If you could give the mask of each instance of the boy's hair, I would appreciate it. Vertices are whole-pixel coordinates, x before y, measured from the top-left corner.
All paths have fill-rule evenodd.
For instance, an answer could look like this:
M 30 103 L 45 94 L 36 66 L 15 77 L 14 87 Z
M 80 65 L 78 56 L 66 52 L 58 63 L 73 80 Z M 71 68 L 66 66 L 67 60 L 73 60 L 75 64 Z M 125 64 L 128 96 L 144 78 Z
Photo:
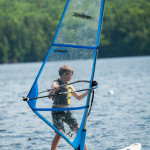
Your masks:
M 59 74 L 61 77 L 64 73 L 69 74 L 67 73 L 72 73 L 73 75 L 73 71 L 71 67 L 65 65 L 63 66 L 59 69 Z

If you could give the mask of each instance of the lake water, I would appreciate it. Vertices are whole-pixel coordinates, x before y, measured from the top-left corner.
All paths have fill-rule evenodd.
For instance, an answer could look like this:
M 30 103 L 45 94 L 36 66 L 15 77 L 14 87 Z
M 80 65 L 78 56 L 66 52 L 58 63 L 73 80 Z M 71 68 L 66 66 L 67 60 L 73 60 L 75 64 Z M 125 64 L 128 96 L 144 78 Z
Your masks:
M 95 76 L 95 80 L 99 81 L 100 87 L 96 93 L 91 113 L 88 119 L 87 128 L 87 136 L 86 140 L 89 150 L 116 150 L 137 142 L 142 143 L 142 150 L 150 150 L 150 57 L 128 57 L 125 58 L 101 59 L 97 60 L 97 66 Z M 21 96 L 26 96 L 42 63 L 23 63 L 21 64 L 10 64 L 0 65 L 0 150 L 49 150 L 54 132 L 54 131 L 35 115 L 31 110 L 26 103 L 22 101 Z M 73 149 L 62 139 L 61 139 L 58 150 Z

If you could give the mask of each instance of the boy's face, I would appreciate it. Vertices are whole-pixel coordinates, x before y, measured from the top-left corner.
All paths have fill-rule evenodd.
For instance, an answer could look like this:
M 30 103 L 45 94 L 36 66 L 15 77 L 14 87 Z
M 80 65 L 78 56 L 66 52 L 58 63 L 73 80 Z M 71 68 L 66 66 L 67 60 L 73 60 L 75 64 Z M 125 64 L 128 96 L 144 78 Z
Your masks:
M 65 72 L 63 75 L 64 80 L 67 82 L 69 82 L 72 78 L 72 73 L 70 72 Z

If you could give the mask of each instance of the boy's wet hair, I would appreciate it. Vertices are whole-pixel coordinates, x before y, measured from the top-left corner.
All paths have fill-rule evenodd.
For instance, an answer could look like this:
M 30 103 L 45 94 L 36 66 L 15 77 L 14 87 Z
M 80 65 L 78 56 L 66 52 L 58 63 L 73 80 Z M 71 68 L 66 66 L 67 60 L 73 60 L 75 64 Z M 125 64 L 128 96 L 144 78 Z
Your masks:
M 72 73 L 73 75 L 73 71 L 71 67 L 65 65 L 63 66 L 59 69 L 59 75 L 62 76 L 65 72 L 67 74 Z

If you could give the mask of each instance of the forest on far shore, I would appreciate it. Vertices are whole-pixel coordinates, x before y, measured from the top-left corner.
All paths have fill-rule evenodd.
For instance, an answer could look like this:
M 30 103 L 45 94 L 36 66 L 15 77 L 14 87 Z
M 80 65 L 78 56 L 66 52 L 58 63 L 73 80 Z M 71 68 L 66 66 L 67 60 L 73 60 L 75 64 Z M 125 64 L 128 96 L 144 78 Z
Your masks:
M 32 62 L 38 61 L 42 61 L 44 59 L 53 39 L 56 30 L 66 2 L 66 0 L 26 0 L 0 0 L 0 63 Z M 150 55 L 150 18 L 150 0 L 106 0 L 105 7 L 101 37 L 100 51 L 98 57 L 114 57 L 131 56 L 135 56 Z

